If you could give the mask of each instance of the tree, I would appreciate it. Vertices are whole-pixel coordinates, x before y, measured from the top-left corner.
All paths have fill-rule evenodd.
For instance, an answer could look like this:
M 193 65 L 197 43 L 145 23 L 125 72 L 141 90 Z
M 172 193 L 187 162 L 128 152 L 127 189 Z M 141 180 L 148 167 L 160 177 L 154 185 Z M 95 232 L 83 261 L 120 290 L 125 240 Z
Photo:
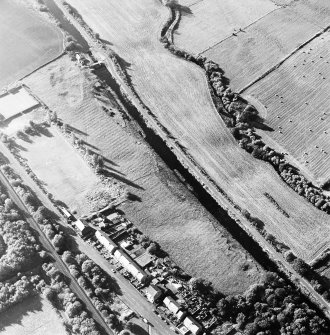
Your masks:
M 293 262 L 292 265 L 295 271 L 297 271 L 300 275 L 304 276 L 308 273 L 309 269 L 308 265 L 301 259 L 300 258 L 296 258 Z

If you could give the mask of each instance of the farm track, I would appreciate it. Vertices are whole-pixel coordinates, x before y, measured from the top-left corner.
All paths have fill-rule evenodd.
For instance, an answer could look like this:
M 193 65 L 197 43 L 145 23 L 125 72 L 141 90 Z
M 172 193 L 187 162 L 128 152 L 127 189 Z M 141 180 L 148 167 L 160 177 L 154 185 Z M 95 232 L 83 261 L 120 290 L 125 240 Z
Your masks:
M 57 267 L 66 277 L 70 279 L 69 286 L 72 290 L 85 305 L 93 318 L 101 329 L 104 334 L 114 334 L 113 332 L 107 325 L 103 319 L 100 312 L 93 305 L 87 295 L 84 291 L 79 285 L 74 277 L 72 276 L 63 260 L 61 258 L 56 251 L 54 247 L 48 239 L 38 224 L 34 219 L 29 213 L 25 205 L 21 199 L 17 194 L 4 174 L 0 170 L 0 178 L 1 182 L 6 188 L 11 198 L 16 204 L 20 210 L 22 215 L 24 218 L 34 230 L 38 232 L 38 237 L 41 244 L 42 244 L 46 251 L 50 253 L 54 259 Z

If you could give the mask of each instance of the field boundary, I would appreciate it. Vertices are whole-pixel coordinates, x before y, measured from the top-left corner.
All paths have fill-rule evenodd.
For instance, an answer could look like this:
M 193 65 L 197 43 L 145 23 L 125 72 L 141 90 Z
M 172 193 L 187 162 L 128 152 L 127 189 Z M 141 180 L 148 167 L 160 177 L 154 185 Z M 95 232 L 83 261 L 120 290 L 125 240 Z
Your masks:
M 294 55 L 301 49 L 303 48 L 310 43 L 315 39 L 319 37 L 330 29 L 330 25 L 328 26 L 317 33 L 309 39 L 295 49 L 275 65 L 268 70 L 263 74 L 259 76 L 259 77 L 252 81 L 239 91 L 238 93 L 241 94 L 258 82 L 280 67 L 287 60 Z
M 246 29 L 250 27 L 258 22 L 263 19 L 270 14 L 274 13 L 275 11 L 283 9 L 280 7 L 273 10 L 262 16 L 256 20 L 252 22 L 248 25 L 240 29 L 244 31 Z M 206 52 L 219 45 L 223 42 L 231 38 L 233 38 L 233 34 L 231 35 L 230 35 L 217 42 L 211 46 L 202 51 L 197 54 L 200 55 L 201 55 Z M 238 31 L 237 33 L 239 33 Z

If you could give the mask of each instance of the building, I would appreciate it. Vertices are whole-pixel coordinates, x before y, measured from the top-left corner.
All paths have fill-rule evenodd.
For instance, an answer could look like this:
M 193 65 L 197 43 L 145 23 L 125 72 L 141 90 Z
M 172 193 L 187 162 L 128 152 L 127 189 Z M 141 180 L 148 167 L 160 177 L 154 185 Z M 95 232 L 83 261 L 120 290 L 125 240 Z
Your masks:
M 184 318 L 187 314 L 187 312 L 183 310 L 182 306 L 176 301 L 172 297 L 168 296 L 163 300 L 163 302 L 164 304 L 171 313 L 180 321 L 184 319 Z
M 123 250 L 118 249 L 114 252 L 114 256 L 119 263 L 135 278 L 141 283 L 145 283 L 148 279 L 148 277 L 147 273 L 140 268 Z
M 113 213 L 107 216 L 107 219 L 114 223 L 119 223 L 121 221 L 121 217 L 119 213 L 115 212 L 116 213 Z
M 60 206 L 59 208 L 60 210 L 67 219 L 74 219 L 73 215 L 64 207 Z
M 163 293 L 161 289 L 155 285 L 150 284 L 145 290 L 147 299 L 152 303 L 156 302 L 161 297 Z
M 84 220 L 79 219 L 77 220 L 72 222 L 72 223 L 78 231 L 80 235 L 84 237 L 94 234 L 95 230 L 84 221 Z
M 177 327 L 177 328 L 180 333 L 180 334 L 185 335 L 187 335 L 191 332 L 182 324 Z
M 183 323 L 186 328 L 190 330 L 189 331 L 194 335 L 197 335 L 201 333 L 202 331 L 202 326 L 195 320 L 190 316 L 188 316 L 184 319 Z
M 96 231 L 95 235 L 98 241 L 113 255 L 118 248 L 118 247 L 115 242 L 110 239 L 107 235 L 107 234 L 102 231 L 98 230 L 99 231 Z
M 143 269 L 149 265 L 153 262 L 153 256 L 151 255 L 147 252 L 144 253 L 140 255 L 141 256 L 136 257 L 135 261 L 140 265 Z

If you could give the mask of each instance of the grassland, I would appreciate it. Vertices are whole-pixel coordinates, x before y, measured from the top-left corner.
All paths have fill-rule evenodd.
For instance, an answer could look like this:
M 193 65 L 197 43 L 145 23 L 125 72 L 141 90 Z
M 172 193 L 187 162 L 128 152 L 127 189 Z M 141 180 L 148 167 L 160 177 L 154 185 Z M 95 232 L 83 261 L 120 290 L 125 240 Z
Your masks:
M 322 184 L 330 179 L 330 162 L 329 158 L 330 150 L 330 113 L 328 109 L 328 94 L 330 86 L 330 64 L 328 60 L 330 55 L 330 33 L 326 32 L 301 49 L 276 70 L 250 88 L 245 93 L 253 96 L 267 108 L 266 124 L 276 130 L 272 132 L 260 131 L 261 135 L 267 143 L 274 143 L 295 158 L 295 164 L 316 184 Z
M 271 0 L 238 0 L 234 1 L 228 0 L 224 1 L 210 0 L 204 0 L 202 1 L 188 1 L 185 5 L 187 9 L 183 9 L 183 14 L 180 23 L 180 28 L 174 39 L 174 43 L 180 47 L 195 53 L 199 53 L 217 44 L 221 41 L 229 36 L 241 27 L 245 27 L 278 8 Z
M 262 272 L 256 264 L 230 236 L 223 228 L 222 233 L 217 233 L 213 227 L 215 220 L 196 200 L 177 179 L 174 175 L 144 142 L 131 123 L 123 120 L 118 111 L 118 105 L 114 99 L 102 99 L 102 105 L 110 109 L 115 114 L 112 118 L 101 109 L 100 100 L 93 97 L 91 90 L 96 78 L 86 70 L 82 71 L 65 55 L 54 63 L 47 66 L 24 80 L 40 98 L 65 122 L 75 129 L 77 136 L 81 138 L 96 152 L 104 156 L 109 176 L 123 185 L 141 201 L 128 202 L 121 207 L 130 220 L 154 240 L 158 241 L 177 263 L 190 274 L 210 279 L 220 291 L 227 293 L 241 292 L 261 277 Z M 81 84 L 83 94 L 77 99 L 79 89 L 74 87 Z M 190 239 L 186 238 L 188 230 Z M 244 265 L 249 269 L 244 271 Z
M 0 65 L 0 88 L 16 80 L 32 71 L 36 68 L 58 56 L 62 51 L 63 45 L 62 38 L 62 34 L 58 28 L 42 20 L 37 14 L 23 6 L 18 5 L 15 1 L 7 0 L 0 1 L 0 38 L 1 42 Z
M 234 90 L 238 91 L 263 74 L 302 44 L 311 38 L 317 33 L 329 25 L 330 3 L 323 0 L 315 1 L 302 1 L 292 2 L 289 6 L 281 8 L 267 15 L 248 27 L 244 27 L 243 31 L 238 32 L 237 36 L 232 36 L 204 52 L 203 55 L 217 62 L 224 70 L 231 82 L 231 86 Z M 184 36 L 180 27 L 178 32 L 183 40 Z M 192 44 L 196 44 L 196 40 L 188 39 Z
M 214 107 L 210 98 L 204 74 L 198 67 L 173 56 L 159 44 L 158 38 L 161 25 L 167 18 L 168 11 L 155 1 L 145 1 L 143 5 L 124 1 L 119 4 L 115 1 L 103 1 L 98 7 L 87 1 L 70 0 L 71 4 L 78 9 L 88 24 L 105 39 L 113 43 L 113 48 L 129 65 L 127 69 L 135 89 L 157 118 L 184 147 L 193 158 L 206 172 L 237 204 L 265 222 L 265 228 L 292 249 L 294 253 L 307 261 L 311 260 L 324 250 L 329 242 L 328 231 L 328 216 L 314 207 L 283 183 L 272 167 L 265 163 L 258 161 L 238 147 L 231 134 L 222 121 Z M 277 210 L 264 195 L 265 192 L 269 193 L 289 215 L 289 219 Z M 120 24 L 121 30 L 116 29 Z
M 45 334 L 50 335 L 65 335 L 67 334 L 61 318 L 48 301 L 38 296 L 33 296 L 26 299 L 18 305 L 2 314 L 0 318 L 0 335 L 41 335 Z

